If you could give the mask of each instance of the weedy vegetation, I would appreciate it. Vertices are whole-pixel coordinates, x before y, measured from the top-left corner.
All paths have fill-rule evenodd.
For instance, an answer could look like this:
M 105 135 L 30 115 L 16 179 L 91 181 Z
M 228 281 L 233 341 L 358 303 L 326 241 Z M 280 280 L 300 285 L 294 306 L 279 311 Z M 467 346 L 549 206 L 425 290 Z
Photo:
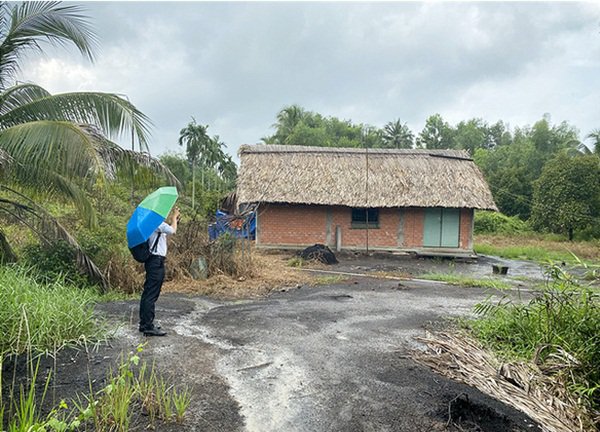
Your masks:
M 600 242 L 596 240 L 570 242 L 553 235 L 544 235 L 533 233 L 524 233 L 520 235 L 486 234 L 476 235 L 474 249 L 477 254 L 490 255 L 511 259 L 529 260 L 541 263 L 546 263 L 550 261 L 578 264 L 582 261 L 589 263 L 600 262 Z
M 532 361 L 545 373 L 560 383 L 581 401 L 582 405 L 595 420 L 596 427 L 600 425 L 600 346 L 600 297 L 597 291 L 581 284 L 570 274 L 564 271 L 560 266 L 554 265 L 549 267 L 547 284 L 533 292 L 533 298 L 526 302 L 515 301 L 507 296 L 498 301 L 489 300 L 477 305 L 475 310 L 479 317 L 466 325 L 480 341 L 497 352 L 500 357 L 507 359 L 522 359 Z
M 140 355 L 144 348 L 140 344 L 135 352 L 122 359 L 117 369 L 109 372 L 107 386 L 95 393 L 90 388 L 90 394 L 81 401 L 75 403 L 78 420 L 84 424 L 93 426 L 95 431 L 125 432 L 129 430 L 134 412 L 141 412 L 147 414 L 150 423 L 148 427 L 155 428 L 157 420 L 165 423 L 172 422 L 182 422 L 191 401 L 191 394 L 187 387 L 177 388 L 162 376 L 157 373 L 154 364 L 149 368 L 147 362 L 141 360 Z
M 427 273 L 418 277 L 418 278 L 436 281 L 441 281 L 453 285 L 471 287 L 492 288 L 490 289 L 504 290 L 512 288 L 512 284 L 501 280 L 490 278 L 472 278 L 467 276 L 451 273 Z
M 82 289 L 68 284 L 59 277 L 48 283 L 39 282 L 27 269 L 7 266 L 1 266 L 0 271 L 0 322 L 0 356 L 24 354 L 27 350 L 46 353 L 61 347 L 80 343 L 84 341 L 103 337 L 105 329 L 93 315 L 93 305 L 100 295 L 92 289 Z
M 45 380 L 39 381 L 39 370 L 40 358 L 28 357 L 29 375 L 28 384 L 19 384 L 18 397 L 11 398 L 7 404 L 0 399 L 0 424 L 6 432 L 52 431 L 57 432 L 92 430 L 99 432 L 126 432 L 130 430 L 133 421 L 139 418 L 141 413 L 146 414 L 149 422 L 148 427 L 155 429 L 159 423 L 183 422 L 191 400 L 191 393 L 187 387 L 177 388 L 162 376 L 157 373 L 153 364 L 150 369 L 147 363 L 139 358 L 144 348 L 140 344 L 135 352 L 123 357 L 115 370 L 110 370 L 107 379 L 107 385 L 98 391 L 94 391 L 90 382 L 89 395 L 79 395 L 71 402 L 71 406 L 64 400 L 47 414 L 43 414 L 41 407 L 45 400 L 52 374 L 48 374 Z M 2 391 L 2 377 L 0 373 L 0 391 Z M 14 394 L 15 380 L 10 391 Z M 2 357 L 0 357 L 0 366 L 2 366 Z
M 312 279 L 311 284 L 314 285 L 328 285 L 340 283 L 345 281 L 349 279 L 349 277 L 344 275 L 323 275 L 321 276 L 317 276 Z

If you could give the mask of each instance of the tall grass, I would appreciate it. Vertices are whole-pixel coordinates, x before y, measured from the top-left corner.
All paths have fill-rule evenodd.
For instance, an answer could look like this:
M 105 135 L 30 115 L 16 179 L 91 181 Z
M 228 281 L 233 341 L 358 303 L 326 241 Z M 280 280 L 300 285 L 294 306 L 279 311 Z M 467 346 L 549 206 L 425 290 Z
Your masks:
M 551 235 L 544 235 L 529 233 L 523 233 L 518 235 L 505 235 L 501 234 L 491 235 L 476 235 L 474 241 L 474 251 L 479 254 L 499 256 L 505 258 L 530 260 L 545 263 L 551 261 L 562 261 L 567 263 L 578 264 L 579 259 L 591 263 L 600 262 L 600 240 L 570 242 L 565 239 L 561 240 Z
M 563 251 L 549 250 L 542 246 L 527 246 L 523 245 L 501 246 L 490 244 L 475 244 L 474 249 L 476 253 L 484 255 L 491 255 L 511 259 L 519 259 L 539 262 L 556 261 L 560 261 L 569 262 L 573 261 L 573 257 L 567 250 Z
M 533 298 L 527 303 L 518 303 L 506 298 L 496 303 L 488 301 L 478 305 L 475 310 L 480 315 L 478 319 L 469 323 L 469 327 L 479 339 L 505 357 L 532 360 L 554 376 L 583 401 L 584 405 L 596 412 L 600 410 L 600 296 L 594 290 L 578 285 L 574 278 L 559 267 L 553 265 L 549 271 L 549 281 L 544 288 L 536 292 Z
M 29 350 L 36 352 L 49 352 L 70 343 L 75 343 L 86 338 L 100 337 L 102 330 L 93 315 L 93 304 L 99 295 L 91 289 L 80 289 L 66 284 L 60 279 L 47 285 L 37 282 L 26 270 L 15 267 L 2 266 L 0 270 L 0 339 L 0 355 L 8 355 L 21 354 Z

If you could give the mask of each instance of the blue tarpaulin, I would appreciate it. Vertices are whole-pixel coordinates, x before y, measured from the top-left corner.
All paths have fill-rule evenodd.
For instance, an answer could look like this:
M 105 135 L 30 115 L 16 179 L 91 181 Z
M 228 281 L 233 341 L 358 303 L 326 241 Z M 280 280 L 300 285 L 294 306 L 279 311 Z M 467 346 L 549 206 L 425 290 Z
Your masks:
M 229 233 L 237 238 L 255 239 L 256 221 L 255 212 L 250 212 L 247 214 L 238 216 L 229 214 L 220 210 L 216 210 L 216 221 L 208 226 L 209 239 L 214 240 L 224 233 Z

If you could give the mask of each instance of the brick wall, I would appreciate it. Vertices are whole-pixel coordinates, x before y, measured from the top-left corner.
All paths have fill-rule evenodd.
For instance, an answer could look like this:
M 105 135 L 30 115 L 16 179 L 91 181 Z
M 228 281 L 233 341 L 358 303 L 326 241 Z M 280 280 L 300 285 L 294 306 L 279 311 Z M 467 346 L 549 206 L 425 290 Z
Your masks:
M 317 243 L 325 244 L 326 240 L 326 223 L 327 207 L 323 206 L 294 205 L 268 204 L 259 207 L 257 220 L 258 224 L 257 229 L 258 233 L 257 244 L 262 245 L 311 245 Z
M 460 216 L 460 241 L 459 245 L 461 249 L 472 250 L 473 246 L 472 235 L 473 223 L 473 219 L 474 209 L 461 209 Z
M 423 208 L 406 208 L 404 211 L 404 242 L 403 246 L 406 248 L 415 248 L 422 247 L 423 242 L 424 220 L 425 213 Z
M 331 248 L 336 246 L 336 226 L 340 226 L 342 233 L 342 247 L 359 249 L 366 248 L 367 229 L 351 228 L 351 208 L 339 206 L 334 207 L 311 205 L 266 204 L 260 206 L 257 221 L 257 244 L 263 246 L 308 246 L 316 243 L 329 244 Z M 421 208 L 379 209 L 379 228 L 368 229 L 369 248 L 404 249 L 413 249 L 422 247 L 425 211 Z M 472 231 L 473 209 L 462 209 L 460 217 L 460 249 L 472 250 Z
M 392 209 L 379 209 L 379 228 L 370 228 L 368 232 L 369 247 L 377 247 L 394 248 L 398 247 L 398 229 L 400 221 L 400 210 L 396 208 Z M 342 231 L 342 247 L 366 247 L 367 241 L 367 230 L 363 228 L 352 228 L 351 223 L 351 207 L 332 207 L 332 230 L 331 245 L 335 247 L 335 234 L 336 226 L 340 226 Z

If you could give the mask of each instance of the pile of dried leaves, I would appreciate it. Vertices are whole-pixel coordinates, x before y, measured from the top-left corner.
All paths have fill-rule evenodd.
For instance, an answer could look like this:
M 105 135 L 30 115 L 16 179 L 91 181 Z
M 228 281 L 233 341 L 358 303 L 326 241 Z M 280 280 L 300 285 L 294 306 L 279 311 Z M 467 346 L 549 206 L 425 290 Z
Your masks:
M 555 375 L 551 378 L 541 368 L 534 364 L 521 362 L 509 363 L 500 362 L 495 356 L 481 347 L 478 343 L 467 336 L 460 334 L 438 333 L 434 334 L 428 333 L 426 337 L 416 339 L 427 346 L 426 351 L 413 351 L 414 358 L 420 363 L 428 366 L 439 373 L 452 379 L 472 386 L 484 393 L 518 409 L 540 424 L 543 430 L 549 432 L 582 431 L 595 431 L 592 413 L 586 412 Z

